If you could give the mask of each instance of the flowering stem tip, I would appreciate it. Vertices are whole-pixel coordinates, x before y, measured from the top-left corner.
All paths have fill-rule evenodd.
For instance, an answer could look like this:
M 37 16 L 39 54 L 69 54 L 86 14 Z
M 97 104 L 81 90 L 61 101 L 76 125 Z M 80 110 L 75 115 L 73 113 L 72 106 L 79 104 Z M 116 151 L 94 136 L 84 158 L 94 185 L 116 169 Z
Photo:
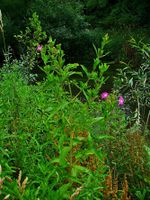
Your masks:
M 109 95 L 109 93 L 107 92 L 103 92 L 101 95 L 101 99 L 105 100 Z
M 124 100 L 123 96 L 119 96 L 119 101 L 118 105 L 120 106 L 124 105 Z
M 39 53 L 42 49 L 42 45 L 38 45 L 37 50 Z

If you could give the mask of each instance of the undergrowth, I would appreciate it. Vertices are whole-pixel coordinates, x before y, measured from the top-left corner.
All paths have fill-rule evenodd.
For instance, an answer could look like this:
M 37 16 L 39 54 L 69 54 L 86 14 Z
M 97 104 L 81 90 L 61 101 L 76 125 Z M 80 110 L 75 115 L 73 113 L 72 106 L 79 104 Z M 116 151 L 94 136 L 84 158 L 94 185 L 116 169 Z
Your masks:
M 149 157 L 150 153 L 149 148 L 144 135 L 139 128 L 132 127 L 128 129 L 128 122 L 122 105 L 118 103 L 118 94 L 115 90 L 106 98 L 102 100 L 100 97 L 99 92 L 106 81 L 105 73 L 110 66 L 100 60 L 105 55 L 104 48 L 109 41 L 108 35 L 104 36 L 100 48 L 95 48 L 96 56 L 93 63 L 93 68 L 91 72 L 84 66 L 77 63 L 71 64 L 65 64 L 64 53 L 59 44 L 43 32 L 37 15 L 33 13 L 33 18 L 30 19 L 30 24 L 26 31 L 18 36 L 16 36 L 22 44 L 26 46 L 26 50 L 19 60 L 12 59 L 9 50 L 5 55 L 5 63 L 1 71 L 0 88 L 1 93 L 0 102 L 1 125 L 0 138 L 0 179 L 1 199 L 27 200 L 44 199 L 52 199 L 56 200 L 65 199 L 105 199 L 123 200 L 136 199 L 143 199 L 148 200 L 150 192 L 149 188 L 150 184 L 149 173 L 150 162 Z M 44 74 L 44 78 L 40 81 L 36 80 L 35 72 L 37 68 Z M 75 95 L 72 88 L 76 88 L 77 92 Z M 83 102 L 81 96 L 85 99 Z

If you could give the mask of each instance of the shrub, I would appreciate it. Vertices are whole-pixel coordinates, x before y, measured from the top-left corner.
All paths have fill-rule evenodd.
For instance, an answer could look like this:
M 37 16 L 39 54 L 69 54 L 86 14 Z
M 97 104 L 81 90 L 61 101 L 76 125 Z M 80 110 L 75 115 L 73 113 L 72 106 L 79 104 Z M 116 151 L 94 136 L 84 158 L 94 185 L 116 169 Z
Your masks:
M 135 48 L 142 54 L 143 58 L 143 62 L 139 68 L 135 69 L 132 66 L 128 65 L 123 69 L 118 70 L 119 72 L 117 77 L 115 81 L 114 88 L 122 92 L 122 93 L 125 97 L 127 103 L 128 109 L 134 114 L 128 114 L 130 121 L 136 122 L 136 124 L 140 126 L 140 125 L 144 124 L 148 126 L 150 118 L 149 119 L 150 113 L 149 111 L 150 107 L 150 82 L 148 77 L 150 76 L 149 65 L 149 56 L 150 58 L 149 49 L 149 45 L 145 45 L 145 44 L 141 42 L 137 43 L 133 38 L 131 41 L 132 46 Z

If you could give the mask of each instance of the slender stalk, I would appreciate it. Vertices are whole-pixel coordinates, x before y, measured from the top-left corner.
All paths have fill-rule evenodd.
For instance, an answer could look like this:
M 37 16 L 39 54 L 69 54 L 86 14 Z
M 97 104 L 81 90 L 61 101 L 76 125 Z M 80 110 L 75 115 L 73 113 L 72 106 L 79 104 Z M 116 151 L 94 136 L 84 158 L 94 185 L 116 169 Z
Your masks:
M 0 31 L 2 34 L 2 38 L 4 46 L 4 54 L 6 51 L 6 42 L 4 32 L 3 25 L 2 16 L 1 9 L 0 11 Z
M 68 87 L 69 85 L 69 91 L 72 98 L 72 91 L 71 86 L 69 81 Z
M 138 106 L 137 113 L 138 114 L 137 119 L 137 124 L 140 125 L 140 106 L 139 97 L 137 97 L 137 102 Z
M 75 97 L 71 100 L 73 102 L 82 92 L 83 91 L 79 91 Z
M 148 126 L 148 124 L 150 117 L 150 112 L 149 110 L 146 122 L 146 126 Z
M 6 42 L 5 38 L 4 31 L 2 31 L 2 38 L 4 46 L 4 54 L 6 51 Z

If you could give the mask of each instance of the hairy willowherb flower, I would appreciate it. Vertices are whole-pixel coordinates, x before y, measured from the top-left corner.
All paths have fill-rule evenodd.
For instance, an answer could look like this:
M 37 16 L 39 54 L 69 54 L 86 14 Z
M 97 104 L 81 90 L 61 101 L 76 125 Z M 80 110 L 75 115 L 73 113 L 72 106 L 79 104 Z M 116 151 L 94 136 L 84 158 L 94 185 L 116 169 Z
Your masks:
M 101 95 L 101 99 L 105 100 L 109 95 L 109 93 L 107 92 L 103 92 Z
M 123 96 L 119 96 L 119 101 L 118 105 L 120 106 L 124 105 L 124 100 Z
M 37 50 L 39 53 L 42 49 L 42 45 L 38 45 Z

